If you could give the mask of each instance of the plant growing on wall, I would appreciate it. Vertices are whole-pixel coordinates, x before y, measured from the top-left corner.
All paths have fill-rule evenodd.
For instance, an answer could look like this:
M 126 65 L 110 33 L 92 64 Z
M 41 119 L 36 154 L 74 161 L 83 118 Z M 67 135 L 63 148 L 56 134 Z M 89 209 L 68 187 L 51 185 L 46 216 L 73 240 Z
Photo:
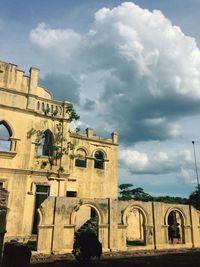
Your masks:
M 46 116 L 50 116 L 53 121 L 55 122 L 55 126 L 54 133 L 49 132 L 51 131 L 45 130 L 37 130 L 32 128 L 27 134 L 28 139 L 29 138 L 34 134 L 36 134 L 36 142 L 39 146 L 41 144 L 41 140 L 44 140 L 45 144 L 43 144 L 43 149 L 45 146 L 45 151 L 43 155 L 48 156 L 48 162 L 44 160 L 42 163 L 41 167 L 44 168 L 49 163 L 50 167 L 50 171 L 52 169 L 53 165 L 59 165 L 58 172 L 59 174 L 64 171 L 64 169 L 62 165 L 62 159 L 63 155 L 67 155 L 71 158 L 74 158 L 74 154 L 73 152 L 75 148 L 74 144 L 73 144 L 65 139 L 63 120 L 63 118 L 61 118 L 57 117 L 58 111 L 59 110 L 54 110 L 52 113 L 49 108 L 48 108 L 44 110 L 44 115 Z M 63 116 L 65 112 L 66 113 L 68 114 L 68 122 L 77 121 L 80 117 L 76 112 L 72 104 L 68 104 L 66 108 L 63 103 L 63 108 L 65 108 L 65 110 L 63 110 Z M 80 131 L 77 127 L 76 132 Z
M 51 113 L 52 119 L 57 121 L 55 122 L 56 130 L 53 137 L 53 142 L 50 144 L 49 149 L 49 153 L 48 158 L 51 170 L 53 165 L 57 165 L 59 159 L 59 167 L 58 171 L 59 173 L 64 171 L 64 169 L 61 163 L 61 162 L 63 155 L 67 155 L 71 158 L 74 158 L 73 152 L 75 148 L 74 143 L 73 145 L 70 141 L 66 142 L 67 141 L 64 136 L 63 121 L 63 119 L 56 120 L 57 110 L 55 110 L 55 111 Z M 80 117 L 76 112 L 72 104 L 69 104 L 63 112 L 67 113 L 68 115 L 68 122 L 77 121 Z M 48 115 L 50 111 L 49 109 L 45 112 L 47 116 Z

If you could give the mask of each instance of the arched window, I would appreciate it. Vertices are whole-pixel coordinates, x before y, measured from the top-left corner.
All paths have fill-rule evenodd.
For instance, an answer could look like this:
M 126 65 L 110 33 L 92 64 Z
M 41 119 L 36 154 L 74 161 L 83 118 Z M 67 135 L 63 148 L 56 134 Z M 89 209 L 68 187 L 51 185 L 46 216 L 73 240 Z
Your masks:
M 94 168 L 100 169 L 104 169 L 104 155 L 102 151 L 96 151 L 94 157 L 95 157 L 94 164 Z
M 78 149 L 76 153 L 76 155 L 75 166 L 80 167 L 84 167 L 85 169 L 87 164 L 86 153 L 84 149 L 83 149 Z
M 40 141 L 40 147 L 38 149 L 38 155 L 51 156 L 53 155 L 53 148 L 54 140 L 52 132 L 50 130 L 46 130 L 42 135 Z
M 48 113 L 50 110 L 49 105 L 48 103 L 46 107 Z
M 37 110 L 40 110 L 40 102 L 38 100 L 37 105 Z
M 44 102 L 42 102 L 42 110 L 44 113 L 45 107 Z
M 3 122 L 0 122 L 0 151 L 10 151 L 11 149 L 11 142 L 10 138 L 12 135 L 10 128 Z

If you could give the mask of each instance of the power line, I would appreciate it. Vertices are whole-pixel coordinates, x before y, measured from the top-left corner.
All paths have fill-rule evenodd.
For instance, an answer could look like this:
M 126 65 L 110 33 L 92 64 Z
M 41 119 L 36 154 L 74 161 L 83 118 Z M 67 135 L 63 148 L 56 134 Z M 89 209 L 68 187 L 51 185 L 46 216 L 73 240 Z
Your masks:
M 196 156 L 195 147 L 195 143 L 196 142 L 192 141 L 193 147 L 194 156 L 195 168 L 196 172 L 197 184 L 198 188 L 199 186 L 199 179 L 198 174 L 197 163 Z

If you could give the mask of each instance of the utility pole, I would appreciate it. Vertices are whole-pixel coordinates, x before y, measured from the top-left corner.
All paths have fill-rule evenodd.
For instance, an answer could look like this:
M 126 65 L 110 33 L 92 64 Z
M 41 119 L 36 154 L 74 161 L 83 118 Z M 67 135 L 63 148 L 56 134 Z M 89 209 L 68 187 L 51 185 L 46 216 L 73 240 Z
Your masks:
M 192 141 L 193 147 L 194 156 L 195 168 L 196 172 L 197 184 L 198 189 L 199 187 L 199 179 L 198 174 L 197 163 L 196 156 L 195 147 L 195 143 L 196 142 Z

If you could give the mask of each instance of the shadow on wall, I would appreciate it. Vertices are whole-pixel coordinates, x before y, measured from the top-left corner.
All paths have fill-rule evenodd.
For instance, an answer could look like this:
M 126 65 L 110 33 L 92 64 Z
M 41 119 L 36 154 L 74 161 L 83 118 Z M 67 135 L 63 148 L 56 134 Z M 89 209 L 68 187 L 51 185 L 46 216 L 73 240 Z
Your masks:
M 7 202 L 8 194 L 6 190 L 2 188 L 0 188 L 0 261 L 1 259 L 3 249 L 4 237 L 4 236 L 6 232 L 6 223 L 7 207 Z

